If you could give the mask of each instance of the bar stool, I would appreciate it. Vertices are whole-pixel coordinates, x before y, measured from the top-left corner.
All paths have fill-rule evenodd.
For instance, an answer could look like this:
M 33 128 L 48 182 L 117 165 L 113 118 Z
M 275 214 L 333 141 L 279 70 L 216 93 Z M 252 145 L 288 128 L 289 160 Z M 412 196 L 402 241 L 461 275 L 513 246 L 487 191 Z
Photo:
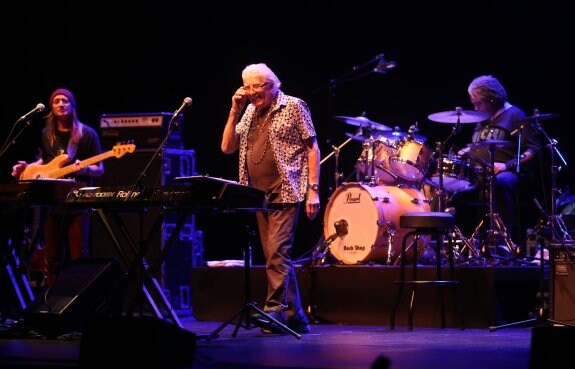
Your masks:
M 453 286 L 455 309 L 460 315 L 461 328 L 464 328 L 463 314 L 457 288 L 459 281 L 455 279 L 455 269 L 453 251 L 453 240 L 449 233 L 454 226 L 454 215 L 443 212 L 408 212 L 400 215 L 400 227 L 414 229 L 403 236 L 400 258 L 400 280 L 393 282 L 399 285 L 397 297 L 391 313 L 390 329 L 394 329 L 396 313 L 402 297 L 405 284 L 411 286 L 411 294 L 408 318 L 408 329 L 413 331 L 413 319 L 416 290 L 417 286 L 431 285 L 438 287 L 441 318 L 441 327 L 445 328 L 446 324 L 444 298 L 443 300 L 443 286 Z M 434 280 L 421 280 L 417 278 L 418 241 L 422 235 L 434 236 L 436 243 L 435 247 L 436 255 L 436 275 Z M 413 236 L 413 240 L 408 248 L 413 250 L 412 280 L 406 280 L 405 273 L 407 246 L 407 240 Z M 450 270 L 450 279 L 446 280 L 442 279 L 441 254 L 445 239 L 447 240 L 446 257 L 448 261 Z

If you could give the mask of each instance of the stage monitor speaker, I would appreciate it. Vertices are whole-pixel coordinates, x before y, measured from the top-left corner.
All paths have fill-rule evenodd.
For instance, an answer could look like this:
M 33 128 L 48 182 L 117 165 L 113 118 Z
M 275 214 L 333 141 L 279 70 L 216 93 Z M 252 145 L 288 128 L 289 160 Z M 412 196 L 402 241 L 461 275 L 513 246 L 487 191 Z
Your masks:
M 27 326 L 38 329 L 39 332 L 49 338 L 53 338 L 66 333 L 82 332 L 84 320 L 90 317 L 107 315 L 112 311 L 115 292 L 120 291 L 123 273 L 117 260 L 111 259 L 86 258 L 78 260 L 68 266 L 60 275 L 50 288 L 46 288 L 37 295 L 24 314 L 24 321 Z
M 83 369 L 88 368 L 98 369 L 112 367 L 155 368 L 191 368 L 194 360 L 196 338 L 195 334 L 158 318 L 146 317 L 112 317 L 108 318 L 96 318 L 86 321 L 85 327 L 80 346 L 79 361 L 79 367 Z
M 544 369 L 569 367 L 570 354 L 575 338 L 575 328 L 567 326 L 539 326 L 532 329 L 531 347 L 529 365 L 529 369 Z

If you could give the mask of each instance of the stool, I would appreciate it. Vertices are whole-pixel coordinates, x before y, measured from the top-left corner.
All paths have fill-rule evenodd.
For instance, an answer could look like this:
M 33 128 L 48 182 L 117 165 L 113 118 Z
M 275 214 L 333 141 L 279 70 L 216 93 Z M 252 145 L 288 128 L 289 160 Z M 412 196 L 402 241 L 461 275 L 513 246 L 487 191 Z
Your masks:
M 402 298 L 404 286 L 411 285 L 411 295 L 408 318 L 408 326 L 409 330 L 413 330 L 413 321 L 416 287 L 418 286 L 429 285 L 437 286 L 440 300 L 441 322 L 441 327 L 446 328 L 445 310 L 442 287 L 447 286 L 452 286 L 456 305 L 456 310 L 460 314 L 461 324 L 463 330 L 463 316 L 459 299 L 457 288 L 459 281 L 455 280 L 455 270 L 453 250 L 453 240 L 449 234 L 455 224 L 453 215 L 445 212 L 408 212 L 400 215 L 400 227 L 414 229 L 403 236 L 400 258 L 400 280 L 393 282 L 399 285 L 397 298 L 393 307 L 391 315 L 390 328 L 394 330 L 396 312 Z M 436 243 L 436 280 L 418 280 L 417 276 L 418 242 L 422 235 L 430 235 L 435 237 Z M 443 280 L 441 276 L 441 254 L 444 239 L 447 239 L 447 243 L 446 256 L 448 260 L 450 271 L 450 280 Z M 412 280 L 405 280 L 405 273 L 407 245 L 407 240 L 413 236 L 413 239 L 409 247 L 413 252 Z

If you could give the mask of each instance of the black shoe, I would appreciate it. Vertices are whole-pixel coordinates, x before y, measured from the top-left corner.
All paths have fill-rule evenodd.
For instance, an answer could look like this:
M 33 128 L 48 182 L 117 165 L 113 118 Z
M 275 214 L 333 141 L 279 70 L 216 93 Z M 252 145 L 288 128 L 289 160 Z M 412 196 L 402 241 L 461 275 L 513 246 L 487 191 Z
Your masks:
M 292 330 L 297 333 L 302 334 L 306 334 L 311 332 L 310 326 L 307 319 L 305 318 L 295 318 L 288 322 L 287 326 Z
M 263 333 L 285 333 L 282 329 L 277 326 L 277 324 L 267 317 L 268 316 L 273 319 L 274 319 L 280 323 L 285 325 L 285 316 L 283 312 L 277 311 L 267 311 L 265 316 L 261 314 L 255 314 L 251 316 L 251 320 L 253 324 L 261 328 Z

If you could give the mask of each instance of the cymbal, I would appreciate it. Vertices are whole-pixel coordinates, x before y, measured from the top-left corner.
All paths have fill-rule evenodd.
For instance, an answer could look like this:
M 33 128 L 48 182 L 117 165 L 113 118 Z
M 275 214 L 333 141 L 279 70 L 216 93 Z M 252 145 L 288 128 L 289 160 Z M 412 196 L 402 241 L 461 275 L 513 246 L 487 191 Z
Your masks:
M 357 141 L 364 142 L 371 138 L 375 141 L 381 141 L 381 139 L 379 139 L 383 136 L 377 135 L 378 136 L 371 135 L 355 134 L 346 132 L 345 135 L 350 138 Z
M 550 113 L 547 114 L 536 114 L 532 116 L 524 118 L 518 121 L 519 122 L 526 122 L 544 120 L 556 118 L 559 116 L 558 114 Z
M 479 111 L 469 110 L 456 110 L 454 111 L 448 111 L 436 113 L 429 115 L 428 119 L 435 122 L 444 123 L 454 124 L 458 122 L 462 124 L 473 123 L 477 123 L 486 120 L 490 117 L 487 113 Z
M 409 133 L 407 132 L 394 130 L 393 132 L 385 132 L 377 136 L 378 139 L 385 139 L 389 141 L 397 141 L 409 135 Z M 417 141 L 420 142 L 424 142 L 428 139 L 425 137 L 420 135 L 412 134 L 411 137 Z
M 511 148 L 517 145 L 516 143 L 512 141 L 500 140 L 484 140 L 486 141 L 482 141 L 471 143 L 467 145 L 472 148 L 489 148 L 493 145 L 494 148 L 499 149 L 504 149 Z
M 388 126 L 372 121 L 364 116 L 353 117 L 343 116 L 334 116 L 334 119 L 338 120 L 351 125 L 374 130 L 383 131 L 391 131 L 394 129 Z
M 354 140 L 363 142 L 370 138 L 361 134 L 357 134 L 349 133 L 346 132 L 345 135 L 348 137 L 353 139 Z
M 372 138 L 376 141 L 385 142 L 383 141 L 391 142 L 395 142 L 400 140 L 408 135 L 408 132 L 398 131 L 391 132 L 385 132 L 376 136 L 367 136 L 359 134 L 345 133 L 346 136 L 358 141 L 364 142 L 370 138 Z M 412 138 L 419 142 L 424 142 L 428 139 L 426 137 L 418 135 L 413 135 L 412 133 Z

